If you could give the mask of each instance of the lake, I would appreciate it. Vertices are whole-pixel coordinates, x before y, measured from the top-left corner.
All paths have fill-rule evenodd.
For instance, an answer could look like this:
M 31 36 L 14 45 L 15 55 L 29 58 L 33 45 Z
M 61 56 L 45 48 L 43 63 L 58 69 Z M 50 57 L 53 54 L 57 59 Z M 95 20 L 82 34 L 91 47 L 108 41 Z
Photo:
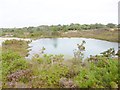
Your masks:
M 40 39 L 34 40 L 28 45 L 30 46 L 29 51 L 30 49 L 28 57 L 26 58 L 31 59 L 33 55 L 38 54 L 39 54 L 39 53 L 43 46 L 44 47 L 47 49 L 43 52 L 46 54 L 55 54 L 57 55 L 62 54 L 65 56 L 63 57 L 68 59 L 73 57 L 74 56 L 73 51 L 75 49 L 77 49 L 77 44 L 81 44 L 81 43 L 83 40 L 87 43 L 84 45 L 86 49 L 84 52 L 84 57 L 86 58 L 90 56 L 91 55 L 96 55 L 100 54 L 100 53 L 105 51 L 109 49 L 110 48 L 114 48 L 117 53 L 118 49 L 118 43 L 114 42 L 112 42 L 101 40 L 94 39 L 88 38 L 44 38 Z

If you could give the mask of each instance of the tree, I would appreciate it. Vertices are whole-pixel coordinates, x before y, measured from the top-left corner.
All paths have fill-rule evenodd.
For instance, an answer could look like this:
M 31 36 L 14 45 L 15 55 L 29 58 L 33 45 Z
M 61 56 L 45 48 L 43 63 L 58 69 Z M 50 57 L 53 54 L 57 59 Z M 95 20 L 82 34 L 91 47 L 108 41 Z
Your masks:
M 116 26 L 116 25 L 112 23 L 108 23 L 106 26 L 109 28 L 115 28 Z

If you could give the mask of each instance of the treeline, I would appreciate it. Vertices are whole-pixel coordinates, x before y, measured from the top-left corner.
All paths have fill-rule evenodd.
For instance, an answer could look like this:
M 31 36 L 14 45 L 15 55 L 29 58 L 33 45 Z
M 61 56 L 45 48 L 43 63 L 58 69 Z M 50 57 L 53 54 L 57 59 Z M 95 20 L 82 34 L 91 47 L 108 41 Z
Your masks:
M 76 23 L 78 24 L 71 23 L 70 25 L 60 25 L 62 24 L 56 25 L 47 26 L 49 25 L 43 25 L 36 27 L 31 27 L 33 26 L 29 27 L 17 28 L 1 28 L 1 30 L 8 30 L 8 29 L 12 31 L 17 30 L 33 30 L 33 29 L 37 31 L 42 30 L 48 30 L 57 31 L 64 30 L 62 31 L 75 30 L 84 30 L 97 29 L 101 29 L 105 28 L 103 29 L 112 28 L 116 28 L 120 25 L 112 24 L 114 23 L 109 23 L 106 25 L 100 23 L 92 24 L 80 24 Z
M 117 29 L 118 25 L 111 23 L 109 23 L 106 25 L 98 23 L 94 24 L 75 24 L 71 23 L 70 25 L 59 25 L 61 24 L 57 25 L 53 25 L 49 26 L 47 25 L 43 25 L 35 27 L 31 27 L 15 28 L 1 28 L 0 31 L 2 31 L 1 35 L 0 36 L 9 36 L 27 38 L 27 37 L 29 38 L 36 37 L 34 38 L 41 37 L 51 37 L 55 36 L 59 37 L 57 36 L 62 36 L 61 34 L 65 33 L 63 32 L 72 31 L 82 31 L 87 30 L 85 31 L 90 30 L 104 30 Z

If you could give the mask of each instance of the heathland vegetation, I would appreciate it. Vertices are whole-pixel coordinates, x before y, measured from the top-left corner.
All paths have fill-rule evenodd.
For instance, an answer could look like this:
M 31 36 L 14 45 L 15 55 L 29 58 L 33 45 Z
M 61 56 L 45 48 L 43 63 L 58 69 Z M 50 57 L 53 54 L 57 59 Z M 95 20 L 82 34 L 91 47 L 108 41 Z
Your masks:
M 115 53 L 115 51 L 112 47 L 105 52 L 101 52 L 101 55 L 91 56 L 88 58 L 84 59 L 84 55 L 83 51 L 87 50 L 84 46 L 85 42 L 84 40 L 81 44 L 79 43 L 77 44 L 78 48 L 73 52 L 74 56 L 73 58 L 65 60 L 63 55 L 58 55 L 46 54 L 43 52 L 47 49 L 41 48 L 40 54 L 37 54 L 33 56 L 31 60 L 26 60 L 28 59 L 24 58 L 28 56 L 28 50 L 30 41 L 18 40 L 6 40 L 6 41 L 2 43 L 2 49 L 1 47 L 2 53 L 0 52 L 2 58 L 0 58 L 0 64 L 2 64 L 0 70 L 0 85 L 2 82 L 2 88 L 118 88 L 119 82 L 119 76 L 118 71 L 119 69 L 118 56 L 120 56 L 120 51 L 117 52 L 119 53 Z M 106 25 L 97 23 L 95 24 L 85 24 L 81 25 L 81 24 L 59 25 L 53 25 L 49 26 L 47 25 L 43 25 L 36 27 L 13 28 L 0 28 L 1 33 L 0 34 L 1 37 L 9 37 L 30 38 L 35 39 L 40 38 L 44 38 L 48 37 L 48 38 L 69 37 L 76 37 L 93 38 L 106 40 L 116 42 L 120 42 L 118 38 L 118 36 L 119 30 L 117 29 L 118 25 L 117 25 L 110 23 Z
M 114 49 L 110 49 L 100 55 L 92 56 L 83 61 L 83 57 L 84 57 L 83 51 L 85 50 L 84 43 L 85 45 L 85 41 L 82 42 L 82 44 L 78 44 L 78 48 L 77 51 L 73 52 L 75 57 L 68 60 L 64 60 L 63 55 L 54 55 L 44 54 L 44 52 L 45 48 L 42 48 L 41 51 L 40 55 L 36 54 L 31 60 L 27 60 L 26 61 L 25 56 L 27 56 L 27 52 L 28 44 L 29 42 L 21 40 L 6 40 L 2 45 L 2 82 L 3 88 L 118 88 L 119 81 L 118 66 L 118 59 L 115 55 Z
M 53 25 L 49 26 L 47 25 L 43 25 L 36 27 L 32 27 L 16 28 L 2 28 L 0 29 L 2 32 L 0 36 L 8 37 L 12 37 L 29 38 L 35 38 L 33 39 L 48 37 L 48 38 L 59 37 L 77 37 L 92 38 L 101 39 L 110 41 L 119 42 L 118 35 L 119 31 L 117 27 L 119 26 L 117 25 L 112 23 L 108 23 L 107 25 L 97 23 L 95 24 L 73 24 L 73 23 L 69 25 Z

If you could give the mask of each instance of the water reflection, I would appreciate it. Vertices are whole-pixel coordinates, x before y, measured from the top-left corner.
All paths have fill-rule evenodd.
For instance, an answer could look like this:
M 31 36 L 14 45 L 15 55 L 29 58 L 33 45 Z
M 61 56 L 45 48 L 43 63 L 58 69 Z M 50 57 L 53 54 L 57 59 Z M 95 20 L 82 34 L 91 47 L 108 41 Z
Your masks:
M 58 44 L 57 40 L 59 39 L 56 38 L 51 39 L 53 40 L 53 44 L 54 48 L 57 48 Z

